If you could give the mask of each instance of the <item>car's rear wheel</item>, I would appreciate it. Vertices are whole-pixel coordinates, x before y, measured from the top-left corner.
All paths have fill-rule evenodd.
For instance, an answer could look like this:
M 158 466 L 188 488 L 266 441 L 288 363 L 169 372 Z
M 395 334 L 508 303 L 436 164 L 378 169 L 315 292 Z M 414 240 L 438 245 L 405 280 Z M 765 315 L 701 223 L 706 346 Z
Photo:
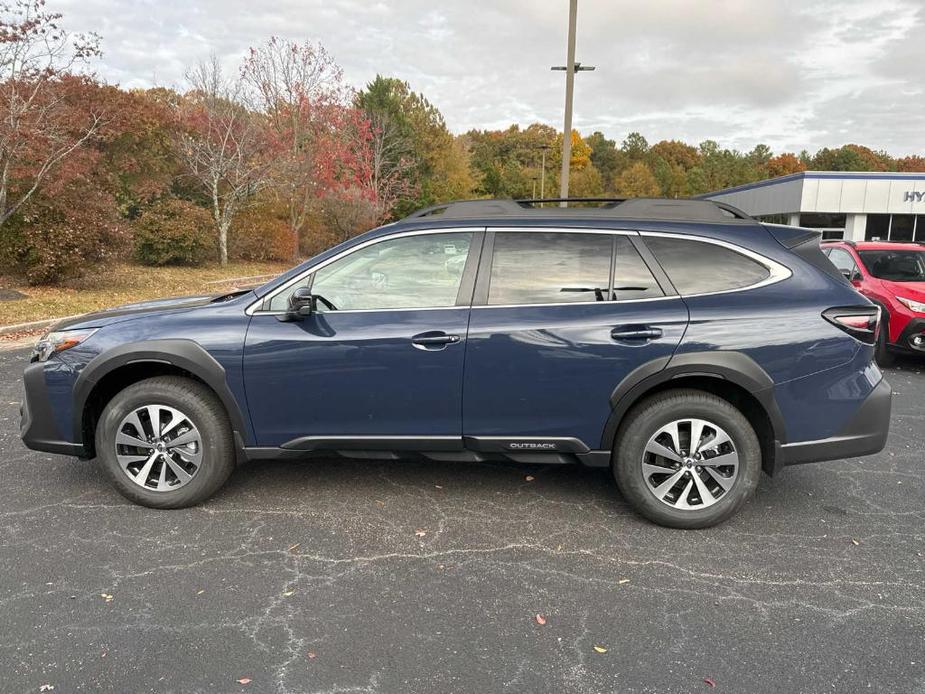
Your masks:
M 663 392 L 648 398 L 633 408 L 621 424 L 613 457 L 613 471 L 621 492 L 636 511 L 658 524 L 680 528 L 704 528 L 720 523 L 736 512 L 756 490 L 761 470 L 761 448 L 757 437 L 747 418 L 726 400 L 706 392 L 688 389 L 678 389 Z
M 96 431 L 97 455 L 107 475 L 122 495 L 139 504 L 156 508 L 180 508 L 197 504 L 212 495 L 227 479 L 235 465 L 233 435 L 222 404 L 211 391 L 199 382 L 182 377 L 167 376 L 147 379 L 130 385 L 113 397 L 103 410 Z

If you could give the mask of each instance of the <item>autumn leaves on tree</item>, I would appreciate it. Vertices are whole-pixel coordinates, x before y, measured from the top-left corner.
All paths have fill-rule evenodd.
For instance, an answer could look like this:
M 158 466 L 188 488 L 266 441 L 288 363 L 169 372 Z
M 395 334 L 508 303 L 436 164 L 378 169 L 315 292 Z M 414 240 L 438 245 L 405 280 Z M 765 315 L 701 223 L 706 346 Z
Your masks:
M 100 52 L 100 36 L 67 33 L 60 14 L 47 11 L 42 0 L 22 0 L 0 7 L 0 273 L 21 275 L 36 283 L 52 283 L 79 273 L 110 257 L 129 257 L 146 264 L 192 264 L 229 260 L 294 260 L 420 207 L 454 199 L 482 196 L 528 198 L 557 191 L 562 133 L 544 123 L 452 135 L 437 107 L 402 80 L 378 75 L 358 92 L 345 83 L 338 63 L 320 44 L 271 38 L 249 51 L 240 65 L 229 66 L 212 57 L 189 69 L 184 92 L 162 87 L 129 91 L 101 82 L 91 74 Z M 859 145 L 775 155 L 763 144 L 744 154 L 707 140 L 695 147 L 672 139 L 650 145 L 640 133 L 629 133 L 619 145 L 598 131 L 584 137 L 572 131 L 571 188 L 572 196 L 687 196 L 806 169 L 923 171 L 925 160 L 917 156 L 898 159 Z

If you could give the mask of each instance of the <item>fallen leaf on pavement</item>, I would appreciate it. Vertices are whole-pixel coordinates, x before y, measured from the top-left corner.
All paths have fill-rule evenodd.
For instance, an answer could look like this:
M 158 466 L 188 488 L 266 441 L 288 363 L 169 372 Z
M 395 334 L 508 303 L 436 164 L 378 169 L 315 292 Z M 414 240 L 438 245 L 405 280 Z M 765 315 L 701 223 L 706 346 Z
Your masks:
M 541 614 L 536 614 L 535 616 L 535 620 L 537 624 L 541 625 L 545 625 L 547 622 L 546 618 Z
M 243 677 L 236 680 L 239 684 L 245 685 L 249 684 L 252 680 L 251 678 L 247 677 Z
M 609 650 L 608 649 L 600 645 L 594 645 L 593 649 L 598 653 L 605 653 Z
M 706 683 L 709 687 L 714 688 L 716 685 L 715 681 L 711 678 L 708 677 L 703 679 L 704 683 Z

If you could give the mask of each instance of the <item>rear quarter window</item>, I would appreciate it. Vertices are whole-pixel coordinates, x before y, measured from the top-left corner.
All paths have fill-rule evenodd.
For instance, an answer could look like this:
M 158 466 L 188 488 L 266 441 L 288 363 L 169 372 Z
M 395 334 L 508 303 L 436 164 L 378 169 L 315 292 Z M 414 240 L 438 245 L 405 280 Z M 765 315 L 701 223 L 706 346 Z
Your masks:
M 665 271 L 676 288 L 681 295 L 703 294 L 745 288 L 766 280 L 770 275 L 770 270 L 764 265 L 734 250 L 712 243 L 676 238 L 645 236 L 644 241 Z

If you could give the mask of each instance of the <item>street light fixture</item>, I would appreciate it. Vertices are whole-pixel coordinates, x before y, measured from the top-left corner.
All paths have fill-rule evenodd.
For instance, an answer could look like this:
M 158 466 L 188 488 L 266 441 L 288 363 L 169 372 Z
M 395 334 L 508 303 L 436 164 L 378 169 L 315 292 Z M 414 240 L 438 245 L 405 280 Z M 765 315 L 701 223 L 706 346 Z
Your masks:
M 540 184 L 540 198 L 545 199 L 545 163 L 547 151 L 551 149 L 551 145 L 543 143 L 539 147 L 542 153 L 541 175 Z
M 560 198 L 564 199 L 568 197 L 571 150 L 572 109 L 575 72 L 595 70 L 595 66 L 583 66 L 575 61 L 575 49 L 577 14 L 577 0 L 570 0 L 567 57 L 567 66 L 553 66 L 552 71 L 566 71 L 566 89 L 564 126 L 562 152 L 562 165 L 560 179 Z M 564 208 L 568 204 L 563 201 L 559 205 Z

